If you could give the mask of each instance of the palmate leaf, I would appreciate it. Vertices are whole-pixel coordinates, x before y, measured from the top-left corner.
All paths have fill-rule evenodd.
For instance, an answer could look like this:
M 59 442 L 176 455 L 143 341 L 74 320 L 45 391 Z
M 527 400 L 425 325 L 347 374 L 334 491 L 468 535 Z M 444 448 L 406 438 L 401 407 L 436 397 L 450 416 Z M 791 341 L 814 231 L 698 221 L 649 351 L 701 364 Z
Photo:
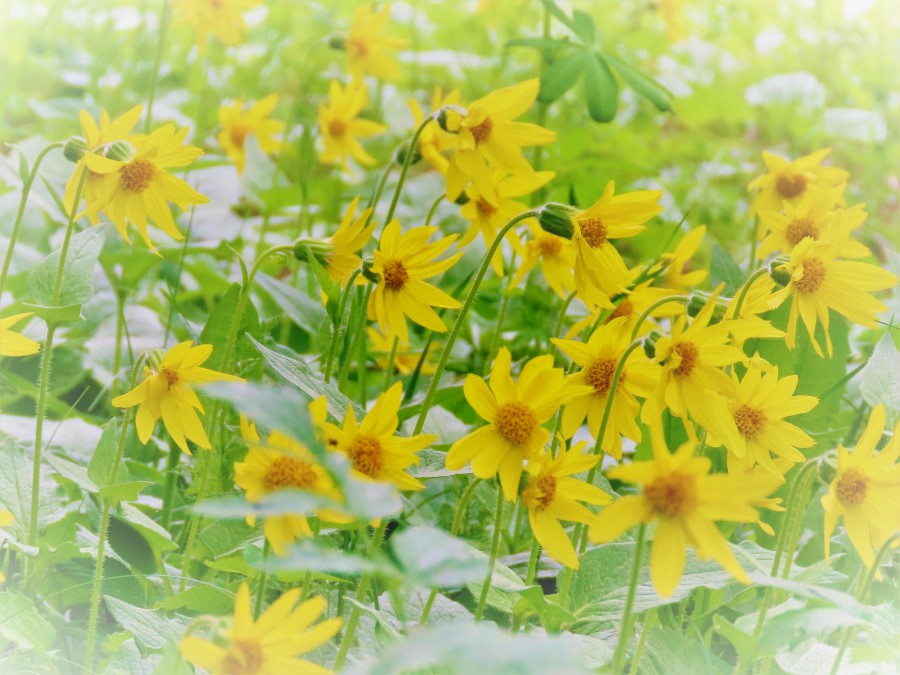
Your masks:
M 589 54 L 585 60 L 584 73 L 585 94 L 589 114 L 594 121 L 604 123 L 612 121 L 615 116 L 618 105 L 618 84 L 604 58 L 599 54 Z
M 547 69 L 541 78 L 540 89 L 538 95 L 538 101 L 544 104 L 550 104 L 558 99 L 575 84 L 585 67 L 585 60 L 590 57 L 581 51 L 566 55 L 554 61 Z

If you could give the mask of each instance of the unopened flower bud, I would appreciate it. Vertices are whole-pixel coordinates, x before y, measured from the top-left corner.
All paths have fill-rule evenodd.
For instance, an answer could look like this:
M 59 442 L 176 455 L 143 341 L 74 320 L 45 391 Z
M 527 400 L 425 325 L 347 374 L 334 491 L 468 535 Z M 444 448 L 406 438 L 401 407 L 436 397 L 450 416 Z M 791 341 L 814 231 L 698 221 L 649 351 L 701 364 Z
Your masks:
M 650 359 L 654 359 L 656 355 L 656 342 L 662 335 L 657 331 L 651 331 L 643 340 L 642 344 L 645 355 Z
M 772 280 L 781 286 L 786 286 L 790 283 L 792 276 L 791 272 L 787 269 L 787 265 L 791 262 L 789 256 L 779 256 L 770 262 L 769 267 L 769 274 Z
M 551 202 L 540 208 L 540 212 L 538 218 L 539 223 L 542 229 L 547 232 L 563 238 L 571 240 L 574 232 L 574 218 L 580 212 L 577 208 L 564 204 L 555 202 Z
M 247 198 L 242 195 L 238 203 L 231 206 L 231 211 L 241 218 L 246 219 L 261 216 L 263 212 L 260 204 Z
M 454 201 L 455 204 L 459 206 L 463 206 L 471 200 L 465 192 L 461 192 Z
M 310 238 L 300 238 L 294 244 L 294 254 L 296 259 L 308 263 L 311 255 L 323 266 L 328 264 L 329 260 L 329 256 L 333 247 L 329 242 L 318 239 Z
M 818 463 L 818 471 L 819 477 L 823 484 L 828 485 L 837 477 L 837 464 L 838 460 L 836 451 L 832 450 L 820 456 Z
M 333 34 L 327 37 L 327 43 L 330 48 L 342 51 L 346 49 L 346 36 L 342 34 Z
M 110 144 L 106 150 L 105 155 L 108 158 L 117 161 L 124 162 L 128 162 L 132 160 L 136 152 L 134 147 L 126 141 L 117 141 Z
M 362 263 L 360 271 L 362 276 L 371 282 L 378 284 L 381 280 L 381 276 L 371 270 L 374 264 L 374 260 L 371 258 L 367 258 Z
M 76 163 L 87 153 L 87 144 L 84 138 L 77 136 L 72 136 L 65 143 L 63 151 L 64 156 L 71 162 Z
M 434 117 L 441 129 L 451 133 L 458 133 L 460 128 L 462 118 L 467 114 L 466 110 L 458 106 L 447 105 L 442 107 L 435 113 Z
M 690 296 L 687 305 L 687 314 L 692 317 L 696 317 L 709 301 L 712 297 L 712 293 L 705 291 L 694 291 Z M 716 297 L 715 303 L 712 315 L 709 321 L 710 325 L 720 322 L 724 317 L 731 298 Z
M 154 372 L 160 372 L 162 361 L 166 352 L 164 349 L 155 349 L 148 352 L 145 361 L 148 367 Z
M 397 164 L 402 166 L 406 160 L 406 154 L 410 149 L 411 145 L 410 141 L 406 141 L 396 148 L 394 155 L 394 160 Z M 412 155 L 410 158 L 410 164 L 414 164 L 421 160 L 422 156 L 417 143 L 417 146 L 412 149 Z

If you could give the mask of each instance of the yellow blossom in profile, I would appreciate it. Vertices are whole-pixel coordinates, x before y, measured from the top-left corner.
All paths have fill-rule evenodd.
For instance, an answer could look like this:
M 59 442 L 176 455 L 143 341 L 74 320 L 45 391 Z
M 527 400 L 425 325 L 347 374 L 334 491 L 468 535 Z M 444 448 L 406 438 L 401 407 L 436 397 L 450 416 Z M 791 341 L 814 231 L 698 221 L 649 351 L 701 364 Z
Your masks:
M 420 133 L 418 143 L 419 152 L 433 167 L 442 174 L 446 175 L 449 164 L 448 158 L 443 154 L 455 146 L 455 136 L 442 129 L 438 124 L 428 124 Z M 460 92 L 455 89 L 444 95 L 442 90 L 439 86 L 434 91 L 431 108 L 432 114 L 443 106 L 452 105 L 461 105 Z M 425 115 L 416 100 L 410 99 L 409 105 L 414 118 L 415 129 L 419 127 L 425 119 Z
M 463 114 L 454 110 L 448 111 L 445 126 L 448 130 L 457 134 L 455 148 L 447 170 L 447 199 L 452 202 L 461 194 L 466 183 L 471 180 L 486 199 L 493 199 L 489 168 L 494 167 L 513 174 L 527 174 L 534 171 L 522 153 L 522 147 L 547 144 L 556 139 L 556 133 L 534 124 L 513 121 L 528 110 L 535 101 L 540 85 L 539 80 L 532 79 L 511 87 L 502 88 L 472 102 Z
M 461 304 L 446 293 L 424 280 L 445 271 L 454 265 L 461 256 L 461 251 L 441 261 L 436 260 L 456 240 L 456 235 L 449 236 L 432 243 L 427 242 L 439 228 L 432 226 L 415 228 L 402 234 L 399 221 L 395 219 L 384 229 L 379 246 L 374 253 L 374 263 L 370 270 L 379 280 L 368 301 L 368 319 L 377 321 L 384 334 L 389 337 L 397 336 L 404 342 L 410 341 L 405 317 L 418 324 L 437 332 L 446 332 L 446 325 L 432 308 L 437 307 L 453 309 L 459 308 Z
M 146 444 L 151 436 L 157 421 L 161 418 L 172 439 L 184 452 L 191 454 L 186 441 L 190 440 L 203 449 L 210 449 L 210 443 L 196 411 L 204 414 L 204 409 L 192 387 L 199 384 L 218 381 L 240 382 L 241 378 L 200 366 L 212 355 L 213 345 L 202 345 L 192 346 L 192 341 L 185 341 L 170 349 L 155 368 L 145 367 L 145 379 L 131 391 L 114 398 L 111 405 L 121 408 L 129 408 L 137 405 L 136 427 L 140 441 Z
M 248 136 L 255 137 L 261 150 L 269 155 L 279 150 L 281 142 L 276 136 L 284 131 L 284 125 L 282 121 L 268 118 L 278 103 L 278 94 L 271 94 L 247 107 L 243 99 L 238 99 L 231 104 L 223 104 L 219 110 L 219 122 L 222 128 L 217 136 L 217 140 L 228 156 L 235 164 L 239 172 L 243 172 L 246 158 L 245 143 Z
M 694 456 L 695 444 L 686 442 L 673 455 L 667 448 L 659 421 L 650 424 L 653 460 L 636 462 L 611 468 L 606 474 L 611 478 L 639 485 L 641 489 L 639 494 L 619 497 L 596 516 L 589 531 L 590 539 L 599 543 L 613 541 L 638 522 L 656 523 L 650 556 L 650 575 L 657 593 L 662 597 L 671 597 L 683 573 L 687 546 L 695 549 L 699 558 L 715 560 L 738 581 L 749 584 L 749 578 L 735 557 L 717 526 L 716 521 L 759 522 L 759 517 L 755 507 L 778 485 L 776 481 L 746 481 L 729 474 L 710 475 L 711 462 L 708 457 Z
M 576 322 L 566 334 L 567 339 L 579 335 L 584 331 L 595 325 L 602 319 L 607 323 L 614 321 L 619 318 L 624 319 L 629 331 L 633 330 L 639 319 L 650 306 L 662 299 L 672 295 L 672 291 L 668 289 L 653 287 L 651 279 L 632 286 L 628 292 L 613 299 L 614 308 L 611 313 L 607 308 L 599 307 L 582 319 Z M 661 305 L 650 312 L 650 318 L 670 317 L 681 313 L 684 309 L 677 303 L 673 302 Z M 646 319 L 639 329 L 638 335 L 642 336 L 651 331 L 657 325 Z M 631 270 L 632 280 L 640 274 L 640 270 Z
M 128 161 L 118 161 L 92 153 L 85 155 L 87 167 L 101 176 L 94 199 L 87 204 L 87 214 L 94 214 L 101 210 L 105 212 L 126 242 L 130 242 L 127 230 L 127 222 L 133 223 L 149 248 L 156 250 L 150 239 L 147 227 L 148 219 L 174 239 L 181 240 L 183 236 L 175 225 L 168 202 L 173 202 L 183 209 L 195 204 L 208 203 L 209 199 L 192 188 L 183 180 L 170 173 L 166 169 L 188 166 L 203 153 L 199 148 L 183 145 L 188 129 L 176 132 L 174 124 L 167 124 L 134 143 L 137 153 Z
M 244 581 L 239 588 L 235 600 L 234 616 L 225 629 L 211 641 L 192 635 L 183 637 L 179 645 L 181 653 L 187 661 L 213 675 L 282 675 L 286 673 L 297 673 L 321 675 L 333 672 L 309 661 L 297 657 L 324 645 L 336 635 L 342 623 L 340 618 L 328 619 L 313 626 L 325 611 L 326 601 L 322 596 L 316 596 L 297 605 L 301 591 L 297 587 L 284 593 L 255 621 L 251 610 L 249 585 Z
M 571 396 L 582 392 L 587 387 L 566 388 L 564 370 L 553 367 L 553 356 L 545 355 L 532 359 L 525 365 L 517 382 L 511 378 L 511 353 L 503 346 L 494 361 L 489 387 L 480 376 L 469 374 L 465 380 L 464 393 L 467 401 L 479 416 L 489 423 L 455 442 L 448 451 L 445 461 L 447 469 L 458 470 L 471 461 L 473 475 L 486 480 L 498 474 L 504 495 L 508 501 L 515 501 L 523 468 L 523 461 L 539 459 L 550 437 L 550 432 L 543 426 Z
M 402 384 L 397 382 L 387 391 L 381 394 L 374 405 L 361 422 L 357 422 L 352 406 L 348 408 L 342 428 L 326 422 L 326 437 L 336 440 L 332 447 L 348 457 L 354 475 L 365 480 L 370 480 L 392 484 L 400 490 L 420 490 L 425 487 L 420 481 L 405 472 L 407 468 L 419 462 L 416 453 L 432 444 L 438 438 L 431 434 L 421 434 L 407 438 L 396 435 L 399 422 L 398 413 L 402 398 Z
M 837 474 L 821 500 L 824 511 L 824 540 L 826 559 L 830 554 L 830 537 L 842 517 L 847 535 L 865 565 L 871 568 L 875 561 L 875 552 L 883 546 L 886 540 L 900 529 L 900 451 L 900 423 L 896 426 L 888 443 L 877 453 L 876 448 L 884 432 L 886 418 L 884 405 L 879 404 L 872 411 L 868 424 L 852 451 L 839 445 Z
M 325 269 L 332 280 L 343 285 L 354 271 L 359 269 L 362 261 L 358 254 L 372 238 L 377 223 L 372 221 L 373 207 L 369 207 L 356 216 L 356 212 L 359 202 L 359 197 L 355 197 L 348 207 L 336 232 L 328 238 L 327 242 L 328 251 L 324 254 L 325 260 Z
M 582 369 L 568 378 L 571 384 L 585 385 L 585 393 L 571 398 L 564 408 L 560 429 L 565 438 L 570 438 L 587 417 L 589 431 L 595 438 L 599 435 L 601 423 L 610 393 L 615 370 L 620 359 L 630 344 L 630 329 L 625 319 L 621 317 L 596 329 L 587 343 L 552 338 L 552 342 Z M 659 367 L 648 361 L 641 349 L 634 349 L 626 360 L 612 399 L 612 407 L 601 443 L 602 449 L 618 459 L 622 457 L 621 435 L 640 442 L 641 434 L 637 421 L 640 405 L 636 397 L 646 398 L 658 383 Z
M 231 46 L 240 44 L 248 28 L 242 12 L 258 7 L 262 0 L 173 0 L 173 6 L 176 12 L 177 22 L 189 24 L 195 28 L 197 45 L 203 50 L 210 34 L 215 35 L 224 45 Z
M 572 476 L 590 469 L 598 463 L 600 455 L 582 454 L 586 443 L 582 442 L 572 446 L 568 451 L 562 449 L 555 458 L 546 452 L 528 463 L 526 470 L 529 475 L 529 481 L 522 494 L 522 503 L 528 509 L 529 522 L 535 537 L 549 556 L 570 568 L 579 569 L 579 563 L 575 550 L 570 539 L 562 525 L 560 520 L 589 524 L 593 521 L 594 514 L 578 502 L 601 506 L 611 502 L 612 497 L 595 486 Z
M 888 308 L 869 293 L 873 291 L 888 289 L 897 284 L 897 276 L 877 266 L 857 261 L 837 260 L 847 240 L 847 233 L 845 229 L 832 239 L 817 242 L 810 237 L 804 238 L 791 252 L 790 261 L 782 266 L 781 271 L 790 278 L 785 287 L 774 293 L 768 302 L 771 308 L 779 307 L 789 296 L 793 296 L 788 323 L 786 341 L 789 347 L 794 347 L 798 317 L 802 319 L 815 352 L 822 357 L 823 353 L 815 337 L 817 322 L 821 323 L 824 330 L 827 354 L 832 355 L 832 344 L 829 329 L 829 314 L 832 309 L 855 323 L 871 328 L 876 327 L 876 316 Z
M 390 3 L 384 3 L 378 11 L 373 11 L 372 6 L 365 4 L 358 7 L 355 12 L 352 24 L 347 35 L 344 47 L 347 53 L 350 72 L 355 77 L 368 75 L 387 80 L 396 79 L 401 72 L 396 60 L 390 52 L 403 48 L 408 44 L 407 40 L 387 36 L 382 34 L 390 18 Z
M 575 287 L 574 272 L 575 254 L 571 240 L 546 232 L 535 224 L 530 223 L 530 236 L 523 245 L 521 262 L 511 283 L 512 286 L 517 286 L 526 275 L 540 263 L 543 276 L 554 293 L 563 298 L 567 297 Z
M 323 147 L 319 155 L 320 160 L 327 164 L 339 164 L 346 170 L 349 157 L 364 165 L 372 165 L 376 160 L 364 150 L 359 140 L 382 133 L 387 129 L 384 125 L 368 120 L 358 118 L 359 114 L 368 103 L 368 94 L 364 81 L 355 77 L 344 87 L 336 80 L 330 81 L 328 103 L 319 105 L 318 116 L 318 124 Z
M 393 339 L 386 336 L 375 327 L 369 327 L 367 331 L 368 343 L 368 354 L 375 357 L 378 367 L 382 370 L 387 370 L 389 361 L 388 360 L 393 348 Z M 393 367 L 398 374 L 405 375 L 412 373 L 418 364 L 422 351 L 412 348 L 406 343 L 398 344 L 394 359 Z M 420 372 L 425 375 L 434 373 L 436 369 L 435 364 L 426 358 L 422 365 Z M 436 345 L 432 343 L 428 348 L 431 352 Z
M 810 189 L 820 187 L 832 187 L 845 183 L 849 176 L 848 172 L 840 168 L 822 165 L 823 160 L 830 154 L 831 148 L 826 148 L 791 161 L 769 152 L 764 151 L 762 155 L 767 171 L 750 182 L 748 189 L 752 191 L 759 191 L 752 205 L 752 210 L 757 213 L 765 211 L 782 211 L 785 202 L 795 205 Z
M 14 332 L 8 329 L 26 317 L 31 316 L 31 312 L 14 315 L 0 319 L 0 356 L 27 356 L 35 354 L 40 351 L 40 344 L 26 337 Z
M 707 230 L 704 224 L 693 229 L 679 241 L 673 252 L 663 254 L 661 260 L 668 263 L 663 278 L 663 285 L 676 292 L 683 292 L 695 288 L 707 278 L 707 270 L 702 268 L 689 271 L 690 262 L 699 249 Z

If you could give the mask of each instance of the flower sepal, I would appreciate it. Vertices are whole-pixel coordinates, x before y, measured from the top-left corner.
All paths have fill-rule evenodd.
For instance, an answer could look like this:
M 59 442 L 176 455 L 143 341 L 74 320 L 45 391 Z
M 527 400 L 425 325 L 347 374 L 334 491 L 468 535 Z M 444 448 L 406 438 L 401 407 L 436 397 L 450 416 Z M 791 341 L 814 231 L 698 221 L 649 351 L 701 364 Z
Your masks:
M 792 274 L 788 271 L 787 266 L 790 262 L 790 256 L 779 256 L 770 262 L 769 267 L 769 274 L 772 280 L 782 287 L 787 286 L 791 282 Z
M 568 205 L 556 202 L 551 202 L 540 208 L 538 219 L 540 226 L 544 231 L 566 239 L 572 240 L 574 230 L 574 218 L 579 213 L 579 209 Z
M 68 138 L 64 145 L 63 152 L 64 156 L 71 162 L 76 163 L 81 160 L 88 150 L 86 141 L 83 137 L 77 136 Z
M 689 317 L 696 317 L 707 304 L 714 295 L 708 291 L 694 291 L 689 297 L 686 310 Z M 721 321 L 725 317 L 726 311 L 732 299 L 718 296 L 715 299 L 713 312 L 709 320 L 709 324 L 715 324 Z

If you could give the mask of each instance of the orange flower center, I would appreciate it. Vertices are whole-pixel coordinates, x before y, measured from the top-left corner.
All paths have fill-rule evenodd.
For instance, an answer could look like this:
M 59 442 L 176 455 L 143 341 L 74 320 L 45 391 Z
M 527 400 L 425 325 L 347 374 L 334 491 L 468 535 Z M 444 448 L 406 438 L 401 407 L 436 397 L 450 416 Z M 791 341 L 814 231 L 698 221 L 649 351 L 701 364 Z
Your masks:
M 836 496 L 841 503 L 848 506 L 856 506 L 862 503 L 865 499 L 868 489 L 869 479 L 865 476 L 855 469 L 847 469 L 838 479 L 836 487 Z
M 231 141 L 237 146 L 242 147 L 246 137 L 250 134 L 251 130 L 249 126 L 239 123 L 235 123 L 231 128 L 229 133 Z
M 120 181 L 125 190 L 136 193 L 142 193 L 149 187 L 156 172 L 156 168 L 152 162 L 142 159 L 136 159 L 120 167 Z
M 807 189 L 807 179 L 803 174 L 795 173 L 791 173 L 787 174 L 783 173 L 777 177 L 775 187 L 780 196 L 786 199 L 790 199 L 802 194 Z
M 409 278 L 409 274 L 401 261 L 396 259 L 392 259 L 385 262 L 382 274 L 386 288 L 396 291 L 403 288 Z
M 557 485 L 557 478 L 551 475 L 548 475 L 540 478 L 528 488 L 528 501 L 533 504 L 535 509 L 541 511 L 547 508 L 553 501 L 556 493 Z
M 563 244 L 563 239 L 559 237 L 549 234 L 545 234 L 537 238 L 537 245 L 539 252 L 542 256 L 552 256 L 557 254 L 562 250 Z
M 341 138 L 345 134 L 347 127 L 346 123 L 342 120 L 338 119 L 332 119 L 328 124 L 328 134 L 335 138 Z
M 827 269 L 825 263 L 818 258 L 809 258 L 803 262 L 803 273 L 801 277 L 795 284 L 798 292 L 805 293 L 814 293 L 819 290 L 827 275 Z
M 593 360 L 585 370 L 585 378 L 588 384 L 593 387 L 596 393 L 600 395 L 604 395 L 608 393 L 611 387 L 613 377 L 617 362 L 615 359 Z M 624 378 L 624 371 L 620 376 L 620 380 Z
M 372 478 L 378 478 L 384 466 L 383 457 L 383 449 L 377 438 L 359 435 L 355 437 L 348 450 L 348 454 L 353 468 L 363 474 Z
M 787 240 L 791 245 L 795 245 L 801 241 L 804 237 L 811 237 L 818 240 L 820 234 L 819 229 L 812 220 L 805 218 L 797 218 L 790 222 L 786 229 L 785 235 Z
M 160 369 L 160 375 L 166 380 L 168 389 L 172 389 L 179 381 L 179 376 L 177 371 L 165 367 Z
M 262 671 L 265 664 L 265 657 L 259 642 L 246 640 L 234 640 L 232 644 L 232 648 L 221 664 L 221 671 L 226 675 L 256 675 Z
M 679 366 L 673 372 L 676 377 L 682 377 L 687 376 L 691 373 L 697 362 L 699 351 L 696 345 L 690 342 L 680 342 L 674 345 L 674 352 L 679 355 L 681 359 Z
M 656 515 L 667 518 L 675 518 L 694 508 L 698 502 L 698 496 L 696 482 L 694 476 L 674 472 L 666 476 L 658 477 L 643 488 L 643 495 L 651 509 Z
M 267 490 L 275 490 L 289 487 L 301 489 L 307 489 L 313 486 L 316 480 L 316 474 L 312 465 L 296 458 L 284 456 L 277 459 L 271 464 L 262 480 L 263 487 Z
M 479 197 L 476 202 L 476 206 L 479 216 L 483 218 L 488 218 L 497 212 L 497 208 L 482 197 Z
M 364 40 L 356 38 L 348 38 L 346 42 L 346 49 L 349 55 L 354 58 L 360 58 L 366 56 L 369 51 L 368 43 Z
M 629 317 L 634 311 L 634 306 L 632 301 L 626 297 L 619 304 L 606 320 L 607 323 L 618 317 Z
M 584 219 L 579 219 L 578 223 L 583 239 L 593 248 L 597 248 L 603 245 L 607 240 L 607 228 L 599 218 L 586 218 Z
M 493 128 L 493 123 L 490 117 L 486 117 L 481 123 L 470 128 L 470 132 L 472 133 L 476 144 L 484 143 L 489 137 Z
M 743 404 L 734 413 L 734 418 L 737 429 L 744 437 L 749 439 L 756 435 L 766 422 L 767 418 L 765 414 L 762 410 Z
M 499 432 L 506 440 L 515 445 L 521 445 L 530 440 L 538 425 L 537 421 L 531 408 L 521 402 L 511 402 L 503 405 L 498 412 L 495 424 Z

